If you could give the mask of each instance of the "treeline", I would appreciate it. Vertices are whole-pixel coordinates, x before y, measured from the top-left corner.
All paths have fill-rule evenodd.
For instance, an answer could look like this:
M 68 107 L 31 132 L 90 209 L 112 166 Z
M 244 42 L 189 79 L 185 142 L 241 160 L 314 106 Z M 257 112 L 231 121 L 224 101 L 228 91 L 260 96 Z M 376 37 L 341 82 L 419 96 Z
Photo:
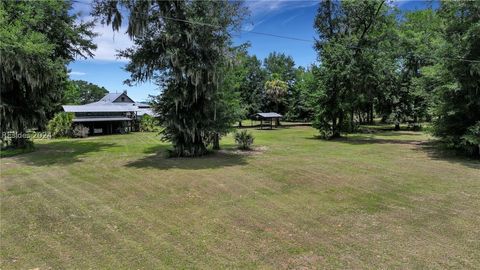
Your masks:
M 410 12 L 402 12 L 385 1 L 327 1 L 320 2 L 314 26 L 318 34 L 315 45 L 318 55 L 318 63 L 307 68 L 296 68 L 292 58 L 283 54 L 272 53 L 262 62 L 247 53 L 245 47 L 238 49 L 236 56 L 237 65 L 230 70 L 228 78 L 240 95 L 240 105 L 247 117 L 259 111 L 275 111 L 285 115 L 288 120 L 312 121 L 323 137 L 328 139 L 338 137 L 343 133 L 356 132 L 360 124 L 372 124 L 376 118 L 385 123 L 391 123 L 397 131 L 403 123 L 417 128 L 427 121 L 427 130 L 444 141 L 447 145 L 478 156 L 480 149 L 480 1 L 444 1 L 437 10 L 432 8 Z
M 334 1 L 324 0 L 320 4 L 315 22 L 318 38 L 315 46 L 319 57 L 319 66 L 315 76 L 319 86 L 312 96 L 315 105 L 314 126 L 327 138 L 337 137 L 344 133 L 354 132 L 359 124 L 373 122 L 374 117 L 380 117 L 384 121 L 391 121 L 398 130 L 401 123 L 426 121 L 431 122 L 431 132 L 453 147 L 474 155 L 479 155 L 480 145 L 480 1 L 442 1 L 439 8 L 402 13 L 384 1 Z

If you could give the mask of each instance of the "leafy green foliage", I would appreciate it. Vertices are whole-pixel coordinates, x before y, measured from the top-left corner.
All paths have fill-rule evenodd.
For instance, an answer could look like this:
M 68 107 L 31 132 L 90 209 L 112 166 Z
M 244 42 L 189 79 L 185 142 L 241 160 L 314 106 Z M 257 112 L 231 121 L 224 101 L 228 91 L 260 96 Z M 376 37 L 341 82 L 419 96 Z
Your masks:
M 61 112 L 56 114 L 55 115 L 48 123 L 47 128 L 47 129 L 51 135 L 51 136 L 55 138 L 62 137 L 66 137 L 72 135 L 72 125 L 74 116 L 73 113 L 69 113 Z
M 433 109 L 435 117 L 433 123 L 433 134 L 441 138 L 452 146 L 463 150 L 471 154 L 480 155 L 477 142 L 478 131 L 478 124 L 480 119 L 480 5 L 474 1 L 469 2 L 465 1 L 451 2 L 447 1 L 442 3 L 439 13 L 445 24 L 443 35 L 445 43 L 441 51 L 443 60 L 435 71 L 438 85 L 435 90 L 438 99 Z M 458 61 L 457 58 L 465 58 L 473 61 Z
M 314 122 L 314 126 L 324 134 L 334 137 L 339 137 L 341 132 L 350 132 L 354 130 L 356 121 L 373 122 L 373 107 L 375 94 L 380 88 L 380 84 L 376 79 L 376 66 L 381 60 L 371 51 L 363 49 L 363 46 L 376 44 L 380 46 L 385 32 L 381 30 L 389 23 L 389 18 L 383 1 L 342 2 L 334 1 L 323 1 L 320 5 L 315 23 L 315 27 L 320 37 L 315 45 L 322 63 L 317 74 L 320 83 L 315 96 L 317 105 Z
M 267 81 L 265 84 L 265 90 L 266 94 L 271 100 L 275 105 L 275 109 L 278 113 L 280 104 L 283 100 L 283 98 L 287 93 L 288 86 L 287 83 L 281 80 L 277 79 L 272 79 L 274 80 Z
M 234 133 L 234 139 L 240 149 L 244 150 L 248 150 L 252 148 L 251 147 L 254 141 L 254 137 L 253 134 L 244 129 L 238 132 L 238 131 Z
M 159 124 L 157 120 L 153 117 L 147 114 L 146 114 L 142 116 L 140 120 L 139 127 L 141 132 L 151 132 L 158 131 L 159 129 Z
M 90 103 L 95 102 L 99 100 L 106 95 L 109 91 L 105 88 L 89 82 L 81 80 L 71 80 L 68 84 L 64 91 L 63 104 L 81 105 Z
M 288 100 L 288 109 L 286 115 L 286 120 L 296 120 L 307 121 L 312 119 L 314 113 L 314 109 L 315 105 L 312 101 L 312 94 L 316 91 L 318 87 L 318 83 L 316 79 L 314 74 L 314 70 L 318 70 L 316 66 L 312 66 L 308 69 L 301 67 L 297 68 L 296 73 L 295 83 L 292 88 L 289 95 Z
M 93 25 L 89 23 L 76 23 L 77 16 L 69 14 L 71 3 L 66 1 L 1 1 L 0 6 L 0 84 L 1 94 L 0 119 L 1 133 L 12 131 L 24 134 L 28 128 L 44 127 L 48 118 L 60 105 L 63 91 L 67 83 L 67 75 L 66 64 L 77 56 L 91 56 L 91 52 L 96 46 L 90 42 L 94 35 L 90 30 Z M 12 146 L 25 146 L 21 139 Z
M 463 144 L 469 151 L 471 155 L 480 155 L 480 121 L 474 125 L 468 128 L 466 134 L 462 136 Z
M 243 112 L 242 118 L 251 116 L 260 111 L 264 106 L 263 102 L 264 86 L 266 75 L 266 71 L 263 69 L 261 61 L 255 56 L 250 56 L 247 51 L 248 43 L 234 49 L 234 60 L 230 68 L 227 69 L 225 79 L 225 83 L 226 87 L 230 87 L 239 94 L 240 108 Z
M 289 86 L 293 85 L 296 76 L 295 71 L 296 71 L 295 67 L 295 63 L 292 57 L 288 56 L 283 53 L 271 52 L 264 60 L 264 65 L 267 75 L 270 80 L 275 79 L 281 80 L 286 82 Z

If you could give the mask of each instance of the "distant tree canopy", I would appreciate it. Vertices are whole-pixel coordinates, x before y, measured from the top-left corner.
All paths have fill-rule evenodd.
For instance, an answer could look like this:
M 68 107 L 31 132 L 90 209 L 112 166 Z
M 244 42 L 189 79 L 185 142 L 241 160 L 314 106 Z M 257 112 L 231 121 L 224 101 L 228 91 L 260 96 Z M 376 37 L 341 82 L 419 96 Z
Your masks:
M 234 59 L 232 67 L 226 71 L 227 76 L 231 86 L 240 96 L 240 106 L 243 110 L 244 118 L 252 117 L 255 113 L 262 112 L 274 111 L 284 115 L 290 120 L 297 120 L 308 121 L 312 119 L 312 114 L 313 110 L 312 105 L 308 100 L 310 93 L 314 92 L 317 86 L 312 71 L 315 67 L 314 65 L 308 68 L 300 67 L 295 67 L 292 57 L 284 54 L 275 52 L 271 53 L 262 62 L 254 55 L 249 55 L 247 50 L 250 45 L 248 43 L 237 47 L 234 51 Z M 272 95 L 272 89 L 267 89 L 267 82 L 272 82 L 281 80 L 284 91 L 280 95 Z
M 67 83 L 67 73 L 66 64 L 76 57 L 92 57 L 91 51 L 97 47 L 91 42 L 94 35 L 91 31 L 93 23 L 78 23 L 76 14 L 70 14 L 71 6 L 71 1 L 0 1 L 0 79 L 1 99 L 0 114 L 2 141 L 7 140 L 3 136 L 4 132 L 9 131 L 23 133 L 29 128 L 46 126 L 47 116 L 53 114 L 61 100 L 62 94 Z M 25 139 L 11 141 L 11 147 L 21 147 L 27 144 Z
M 293 85 L 295 78 L 295 70 L 296 72 L 295 63 L 293 58 L 282 53 L 272 52 L 265 58 L 264 62 L 264 66 L 269 80 L 274 79 L 285 81 L 289 86 Z
M 91 103 L 97 101 L 106 95 L 109 91 L 105 88 L 89 82 L 81 80 L 72 80 L 69 84 L 65 89 L 63 99 L 63 103 L 66 104 L 81 105 Z

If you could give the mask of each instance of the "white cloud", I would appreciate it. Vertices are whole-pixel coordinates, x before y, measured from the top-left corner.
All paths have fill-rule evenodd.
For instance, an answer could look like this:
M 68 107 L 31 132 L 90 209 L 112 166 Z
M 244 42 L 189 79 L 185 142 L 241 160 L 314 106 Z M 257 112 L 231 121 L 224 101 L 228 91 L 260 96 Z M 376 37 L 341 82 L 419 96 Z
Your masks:
M 267 20 L 265 19 L 263 20 L 258 21 L 260 22 L 253 23 L 255 22 L 248 23 L 242 27 L 242 30 L 245 31 L 250 31 L 254 30 L 254 28 L 260 25 Z
M 126 33 L 126 27 L 122 27 L 117 31 L 114 32 L 110 26 L 99 24 L 95 26 L 94 32 L 98 33 L 98 36 L 94 38 L 94 43 L 97 44 L 97 48 L 95 52 L 94 60 L 120 61 L 124 62 L 128 60 L 121 58 L 117 58 L 118 50 L 123 50 L 132 46 L 133 43 Z
M 308 0 L 248 0 L 244 3 L 250 11 L 251 15 L 251 18 L 247 19 L 245 24 L 241 30 L 247 31 L 251 31 L 264 22 L 270 20 L 275 16 L 281 13 L 295 9 L 301 8 L 312 7 L 318 4 L 318 1 Z M 289 22 L 299 16 L 298 14 L 287 18 L 282 24 L 285 24 Z
M 70 74 L 68 75 L 75 76 L 82 76 L 87 74 L 84 72 L 72 71 L 68 73 Z
M 261 14 L 270 13 L 273 11 L 281 10 L 283 11 L 288 9 L 306 7 L 317 5 L 319 1 L 309 0 L 252 0 L 250 1 L 245 1 L 246 5 L 254 16 Z
M 275 10 L 281 7 L 286 1 L 282 1 L 262 0 L 256 0 L 254 1 L 247 1 L 245 2 L 247 6 L 254 15 L 258 13 L 261 13 L 270 11 Z
M 296 18 L 299 17 L 299 14 L 292 16 L 283 21 L 281 24 L 284 25 L 290 22 Z
M 114 61 L 126 62 L 128 59 L 117 58 L 118 50 L 123 50 L 132 46 L 133 42 L 126 33 L 126 26 L 122 26 L 118 31 L 113 31 L 111 25 L 102 25 L 98 20 L 93 28 L 93 32 L 99 34 L 93 39 L 93 43 L 97 45 L 97 49 L 93 52 L 94 54 L 93 60 Z M 93 20 L 93 17 L 86 15 L 78 19 L 85 21 L 89 21 Z M 87 10 L 82 10 L 83 14 L 87 13 Z

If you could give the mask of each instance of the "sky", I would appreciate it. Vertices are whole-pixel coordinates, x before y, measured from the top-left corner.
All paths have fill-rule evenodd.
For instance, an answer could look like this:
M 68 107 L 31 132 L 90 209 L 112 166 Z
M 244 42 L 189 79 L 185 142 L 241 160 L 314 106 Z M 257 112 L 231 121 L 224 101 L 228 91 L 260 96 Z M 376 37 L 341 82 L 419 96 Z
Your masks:
M 317 61 L 317 55 L 313 47 L 316 34 L 313 25 L 319 1 L 309 1 L 299 0 L 293 1 L 249 0 L 244 2 L 250 11 L 250 16 L 246 18 L 241 31 L 233 33 L 234 45 L 239 45 L 246 42 L 250 43 L 249 53 L 255 55 L 260 59 L 264 59 L 270 53 L 276 51 L 292 56 L 297 66 L 309 66 Z M 161 92 L 157 86 L 151 83 L 145 83 L 134 86 L 124 85 L 123 81 L 129 78 L 129 73 L 123 69 L 128 59 L 119 59 L 116 55 L 116 51 L 130 47 L 133 43 L 125 33 L 125 26 L 117 32 L 113 32 L 110 26 L 103 26 L 98 23 L 93 31 L 99 34 L 94 40 L 98 47 L 93 58 L 89 59 L 77 59 L 69 65 L 71 79 L 88 81 L 104 87 L 111 92 L 119 92 L 126 90 L 131 98 L 137 101 L 143 101 L 148 99 L 149 95 L 157 95 Z M 426 8 L 428 1 L 400 1 L 395 3 L 401 10 L 412 10 Z M 89 20 L 90 4 L 88 0 L 74 3 L 74 11 L 81 13 L 80 19 Z M 294 40 L 256 34 L 252 32 L 265 33 L 290 37 L 302 40 Z

